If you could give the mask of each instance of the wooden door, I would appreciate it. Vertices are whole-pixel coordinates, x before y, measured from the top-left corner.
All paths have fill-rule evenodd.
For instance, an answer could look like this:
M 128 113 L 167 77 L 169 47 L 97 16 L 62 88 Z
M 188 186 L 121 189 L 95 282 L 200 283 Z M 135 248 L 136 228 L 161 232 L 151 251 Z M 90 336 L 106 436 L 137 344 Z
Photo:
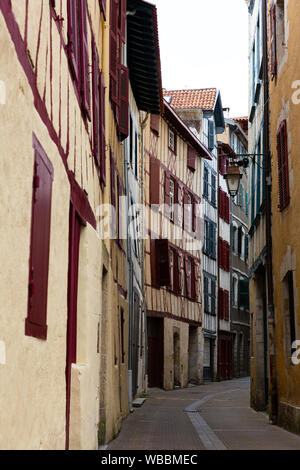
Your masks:
M 66 450 L 69 446 L 70 411 L 71 387 L 71 370 L 72 364 L 76 362 L 77 330 L 77 307 L 78 285 L 79 248 L 80 238 L 80 231 L 81 223 L 78 215 L 72 203 L 70 207 L 69 224 L 69 257 L 68 280 L 68 307 L 67 330 L 66 372 Z
M 147 318 L 148 340 L 148 381 L 149 387 L 156 387 L 163 388 L 163 364 L 164 366 L 163 353 L 164 349 L 163 346 L 164 332 L 163 319 L 159 318 Z

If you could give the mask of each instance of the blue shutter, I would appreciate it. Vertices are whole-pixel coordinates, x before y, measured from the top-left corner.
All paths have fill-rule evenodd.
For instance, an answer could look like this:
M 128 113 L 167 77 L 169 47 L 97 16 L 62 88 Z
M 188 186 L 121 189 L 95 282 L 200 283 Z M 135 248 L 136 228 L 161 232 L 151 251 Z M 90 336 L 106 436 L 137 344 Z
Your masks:
M 212 314 L 216 314 L 216 281 L 213 279 L 211 279 L 211 312 Z
M 240 280 L 239 283 L 239 307 L 243 307 L 247 309 L 249 309 L 249 281 L 247 280 Z
M 204 183 L 203 196 L 206 198 L 208 198 L 208 185 L 209 171 L 207 167 L 204 167 Z
M 208 312 L 209 308 L 208 297 L 208 280 L 207 276 L 204 276 L 204 311 L 207 312 Z
M 211 176 L 211 202 L 215 207 L 216 203 L 216 177 L 213 173 Z
M 215 142 L 214 133 L 214 122 L 209 120 L 208 123 L 208 148 L 213 151 Z

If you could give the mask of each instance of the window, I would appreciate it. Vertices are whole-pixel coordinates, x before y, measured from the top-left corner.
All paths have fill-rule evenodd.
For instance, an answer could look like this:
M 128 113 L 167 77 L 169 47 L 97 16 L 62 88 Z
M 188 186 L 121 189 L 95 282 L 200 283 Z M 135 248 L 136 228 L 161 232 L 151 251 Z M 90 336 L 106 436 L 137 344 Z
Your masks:
M 287 133 L 287 123 L 285 119 L 281 124 L 278 131 L 277 136 L 277 144 L 278 166 L 278 174 L 279 196 L 279 208 L 281 212 L 288 206 L 290 201 L 289 180 L 288 150 Z
M 209 199 L 209 171 L 207 167 L 205 165 L 204 170 L 204 184 L 203 197 L 207 199 Z
M 154 158 L 150 158 L 150 189 L 149 187 L 150 193 L 150 204 L 153 205 L 159 205 L 160 203 L 160 161 Z
M 219 214 L 222 219 L 226 222 L 229 223 L 230 221 L 230 201 L 228 196 L 227 196 L 226 192 L 219 188 Z
M 169 149 L 173 151 L 174 153 L 176 150 L 176 137 L 174 132 L 170 129 L 169 130 L 169 140 L 168 138 L 169 145 Z
M 89 61 L 89 53 L 87 29 L 87 5 L 85 0 L 68 0 L 68 50 L 69 60 L 74 79 L 77 84 L 81 97 L 82 110 L 87 118 L 91 121 L 91 101 L 90 84 Z
M 125 361 L 125 337 L 124 339 L 125 332 L 125 327 L 124 329 L 125 322 L 124 311 L 121 307 L 120 314 L 121 333 L 121 360 L 123 365 Z
M 239 280 L 238 287 L 238 299 L 239 307 L 249 310 L 249 281 L 247 280 L 241 279 L 243 280 Z
M 53 167 L 41 146 L 35 137 L 33 139 L 33 145 L 35 153 L 34 164 L 32 204 L 31 235 L 30 247 L 29 268 L 28 295 L 28 311 L 25 326 L 25 335 L 32 336 L 41 339 L 46 340 L 47 336 L 47 303 L 48 281 L 51 217 L 52 181 L 53 183 Z
M 185 262 L 185 295 L 190 298 L 192 295 L 192 263 L 190 258 L 188 257 L 186 257 Z
M 230 247 L 229 243 L 221 238 L 219 238 L 219 246 L 218 244 L 219 252 L 219 267 L 226 271 L 229 272 L 230 266 Z
M 233 304 L 236 308 L 238 305 L 238 280 L 237 276 L 234 275 L 233 277 L 232 284 L 233 282 L 232 286 Z
M 92 76 L 93 98 L 93 152 L 97 167 L 99 168 L 100 181 L 104 184 L 106 183 L 105 140 L 105 90 L 103 76 L 99 69 L 99 58 L 95 42 L 93 40 L 92 45 Z
M 175 183 L 173 179 L 170 179 L 170 220 L 173 221 L 174 221 L 174 212 L 175 194 Z
M 173 249 L 170 249 L 170 287 L 173 291 L 174 287 L 174 253 Z
M 169 241 L 166 239 L 156 239 L 155 242 L 155 253 L 156 281 L 159 286 L 165 286 L 170 287 L 170 256 Z
M 212 169 L 205 165 L 204 164 L 203 183 L 203 197 L 215 207 L 217 202 L 216 199 L 216 174 Z
M 216 259 L 216 224 L 208 219 L 205 219 L 204 224 L 204 245 L 203 250 L 206 255 L 214 259 Z
M 294 350 L 292 349 L 292 345 L 296 338 L 295 308 L 294 303 L 294 288 L 293 271 L 288 271 L 284 279 L 283 293 L 285 302 L 284 307 L 284 322 L 285 340 L 286 356 L 289 357 L 293 354 Z
M 228 291 L 221 288 L 219 288 L 219 294 L 218 299 L 219 297 L 219 304 L 218 302 L 219 308 L 219 317 L 222 321 L 223 320 L 229 321 L 229 293 Z
M 188 194 L 187 197 L 187 215 L 188 213 L 187 222 L 187 229 L 190 233 L 192 230 L 192 216 L 193 206 L 192 202 L 193 202 L 191 194 Z
M 249 237 L 246 233 L 245 238 L 245 248 L 244 252 L 245 256 L 244 258 L 246 263 L 248 261 L 249 255 Z
M 215 145 L 215 139 L 214 130 L 215 132 L 214 125 L 214 121 L 209 120 L 208 123 L 208 146 L 209 150 L 213 150 Z
M 204 309 L 205 313 L 208 313 L 214 315 L 216 314 L 216 279 L 212 276 L 211 276 L 206 273 L 204 273 Z
M 237 253 L 238 249 L 238 229 L 236 225 L 233 225 L 232 228 L 232 244 L 233 252 Z

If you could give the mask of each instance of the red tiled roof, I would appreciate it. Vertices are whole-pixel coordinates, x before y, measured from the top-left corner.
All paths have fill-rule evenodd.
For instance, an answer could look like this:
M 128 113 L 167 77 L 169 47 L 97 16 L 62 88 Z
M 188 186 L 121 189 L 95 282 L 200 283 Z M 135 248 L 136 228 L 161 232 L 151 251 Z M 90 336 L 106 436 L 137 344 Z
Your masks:
M 215 106 L 217 94 L 217 88 L 208 88 L 206 89 L 182 90 L 163 90 L 164 97 L 172 96 L 171 106 L 176 109 L 189 109 L 187 108 L 196 109 L 198 108 L 206 110 L 213 110 Z
M 246 134 L 248 133 L 248 118 L 247 116 L 245 117 L 240 117 L 232 118 L 232 120 L 238 123 Z

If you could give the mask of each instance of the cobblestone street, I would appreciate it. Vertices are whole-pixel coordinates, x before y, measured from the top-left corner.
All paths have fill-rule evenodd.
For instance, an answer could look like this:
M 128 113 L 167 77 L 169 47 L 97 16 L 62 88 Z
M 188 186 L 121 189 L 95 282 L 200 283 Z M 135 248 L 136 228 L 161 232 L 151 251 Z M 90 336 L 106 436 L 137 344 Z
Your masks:
M 276 426 L 270 424 L 266 414 L 256 412 L 249 407 L 249 379 L 239 379 L 230 381 L 198 386 L 167 392 L 152 388 L 149 393 L 149 397 L 141 408 L 137 408 L 124 422 L 119 436 L 108 445 L 108 450 L 271 450 L 300 450 L 300 437 L 286 431 Z

